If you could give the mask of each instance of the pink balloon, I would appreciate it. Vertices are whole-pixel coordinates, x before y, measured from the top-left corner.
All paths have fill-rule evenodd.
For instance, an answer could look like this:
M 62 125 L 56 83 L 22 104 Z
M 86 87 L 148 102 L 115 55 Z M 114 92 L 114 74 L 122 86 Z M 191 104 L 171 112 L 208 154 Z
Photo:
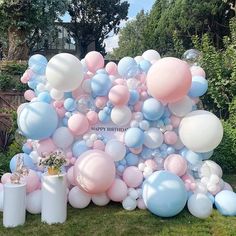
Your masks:
M 117 202 L 121 202 L 122 201 L 127 197 L 128 191 L 127 184 L 126 186 L 125 182 L 120 179 L 116 178 L 110 187 L 107 192 L 108 197 L 113 201 Z
M 88 120 L 85 115 L 81 114 L 83 113 L 78 113 L 71 116 L 68 121 L 68 127 L 73 134 L 77 135 L 81 135 L 87 132 L 89 128 L 89 124 Z
M 10 178 L 12 174 L 10 173 L 6 173 L 2 175 L 1 180 L 2 184 L 10 183 L 11 182 Z
M 97 149 L 103 151 L 105 150 L 105 144 L 100 140 L 96 140 L 93 144 L 93 149 Z
M 172 126 L 175 128 L 177 128 L 179 125 L 181 121 L 181 118 L 174 115 L 173 114 L 170 118 Z
M 26 90 L 24 94 L 24 97 L 27 101 L 31 101 L 34 97 L 35 99 L 35 94 L 33 90 Z
M 40 141 L 36 144 L 36 148 L 38 153 L 40 156 L 45 153 L 49 153 L 52 152 L 57 149 L 57 146 L 56 146 L 51 138 L 47 138 L 49 139 L 45 139 Z
M 180 178 L 184 181 L 185 185 L 185 186 L 188 191 L 196 189 L 195 188 L 195 181 L 193 177 L 193 176 L 186 174 L 184 175 Z
M 166 144 L 172 145 L 176 143 L 178 138 L 177 134 L 173 131 L 166 131 L 164 134 L 164 140 Z
M 114 83 L 116 85 L 127 85 L 126 80 L 122 79 L 123 78 L 119 78 L 115 80 Z
M 62 108 L 56 108 L 56 111 L 59 117 L 61 118 L 65 116 L 66 111 L 64 107 L 60 107 Z
M 60 108 L 64 107 L 64 101 L 55 101 L 54 100 L 53 105 L 55 108 Z
M 117 106 L 121 106 L 127 104 L 129 100 L 130 95 L 129 91 L 127 87 L 123 85 L 114 85 L 116 86 L 112 87 L 108 95 L 109 99 L 112 103 L 113 105 Z
M 30 77 L 26 75 L 23 75 L 20 79 L 23 84 L 26 84 L 30 79 Z
M 137 200 L 137 204 L 138 208 L 143 210 L 146 209 L 146 206 L 143 199 L 142 198 Z
M 95 150 L 90 150 L 83 153 L 76 161 L 74 168 L 74 177 L 77 184 L 79 186 L 85 191 L 89 193 L 94 194 L 106 192 L 113 182 L 115 177 L 115 165 L 110 156 L 106 153 L 102 151 L 94 149 Z
M 117 71 L 117 67 L 116 63 L 112 62 L 111 62 L 107 63 L 107 64 L 105 68 L 108 74 L 112 75 L 116 75 L 118 72 Z
M 143 102 L 140 101 L 138 102 L 134 105 L 134 111 L 137 112 L 141 111 L 142 105 L 143 107 Z
M 126 168 L 123 174 L 123 179 L 128 186 L 129 187 L 133 187 L 133 188 L 137 187 L 141 184 L 143 179 L 143 175 L 141 171 L 138 168 L 134 166 L 131 166 Z
M 197 66 L 193 66 L 191 67 L 190 68 L 190 69 L 192 76 L 201 76 L 205 78 L 206 77 L 206 73 L 205 72 L 201 67 Z
M 108 100 L 107 97 L 97 97 L 95 101 L 95 103 L 96 107 L 102 109 L 106 104 Z
M 98 114 L 94 111 L 89 111 L 86 115 L 88 120 L 90 124 L 91 125 L 95 125 L 98 121 Z
M 30 169 L 28 175 L 23 177 L 22 179 L 26 184 L 26 192 L 29 193 L 34 191 L 38 188 L 40 184 L 40 180 L 36 172 Z
M 165 160 L 164 165 L 164 169 L 169 171 L 179 176 L 183 176 L 186 173 L 187 169 L 187 162 L 181 155 L 175 154 L 170 154 Z
M 76 183 L 74 177 L 74 167 L 72 166 L 68 169 L 67 174 L 67 179 L 68 183 L 74 186 L 76 186 Z
M 192 78 L 191 73 L 189 67 L 187 63 L 179 59 L 171 57 L 167 57 L 159 60 L 154 64 L 151 67 L 147 75 L 147 87 L 150 94 L 155 98 L 162 101 L 167 102 L 175 102 L 179 100 L 187 94 L 191 86 Z
M 101 53 L 94 51 L 89 52 L 85 57 L 85 60 L 87 67 L 89 71 L 94 73 L 95 72 L 99 69 L 103 68 L 104 66 L 104 59 Z
M 158 169 L 158 168 L 157 164 L 154 160 L 150 159 L 145 161 L 145 165 L 149 167 L 154 171 Z
M 74 157 L 73 156 L 70 160 L 70 162 L 73 166 L 74 165 L 77 159 Z

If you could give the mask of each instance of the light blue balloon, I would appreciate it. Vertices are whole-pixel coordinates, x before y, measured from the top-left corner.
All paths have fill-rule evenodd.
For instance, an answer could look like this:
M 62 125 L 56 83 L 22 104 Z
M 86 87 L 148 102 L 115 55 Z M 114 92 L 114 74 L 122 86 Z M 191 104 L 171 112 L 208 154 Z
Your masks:
M 128 166 L 137 166 L 139 162 L 139 160 L 138 156 L 132 153 L 128 153 L 130 154 L 127 154 L 125 158 Z
M 19 153 L 21 154 L 15 154 L 17 155 L 13 156 L 10 162 L 10 169 L 12 173 L 16 170 L 17 160 L 18 155 L 22 155 L 23 157 L 23 161 L 25 166 L 30 169 L 35 170 L 35 166 L 32 160 L 29 155 L 28 155 L 24 153 Z
M 188 150 L 185 155 L 186 160 L 192 165 L 197 165 L 198 163 L 202 161 L 202 155 L 199 153 L 194 152 L 190 150 Z
M 128 163 L 127 162 L 126 159 L 123 159 L 119 161 L 120 164 L 124 166 Z
M 138 72 L 138 66 L 135 60 L 131 57 L 125 57 L 121 59 L 118 64 L 118 72 L 122 77 L 127 78 L 135 76 Z
M 110 121 L 110 117 L 109 114 L 102 110 L 101 111 L 100 110 L 98 114 L 98 118 L 102 123 L 106 123 Z
M 146 73 L 148 72 L 151 66 L 152 65 L 150 61 L 143 59 L 145 60 L 140 61 L 139 64 L 140 69 Z
M 125 166 L 121 165 L 118 165 L 117 170 L 118 172 L 123 173 L 125 169 Z
M 52 99 L 50 95 L 47 91 L 43 91 L 45 92 L 40 92 L 38 95 L 38 101 L 49 103 L 53 100 Z
M 204 77 L 200 76 L 193 76 L 192 78 L 192 82 L 191 87 L 188 93 L 189 96 L 194 98 L 197 97 L 201 96 L 205 94 L 208 88 L 208 82 Z
M 144 116 L 147 120 L 153 121 L 157 120 L 162 116 L 164 112 L 164 108 L 162 104 L 157 100 L 153 98 L 149 98 L 143 103 L 142 112 Z
M 202 157 L 202 160 L 207 160 L 208 159 L 213 155 L 214 151 L 213 150 L 205 153 L 201 153 Z
M 217 209 L 222 215 L 229 216 L 236 216 L 236 193 L 233 192 L 228 190 L 224 190 L 220 192 L 215 196 L 215 204 Z
M 185 147 L 183 148 L 180 150 L 179 149 L 179 154 L 184 157 L 185 157 L 187 152 L 188 152 L 188 149 Z
M 141 157 L 145 160 L 152 159 L 153 158 L 152 154 L 153 150 L 145 147 L 145 149 L 144 147 L 141 153 Z
M 138 102 L 140 97 L 138 92 L 135 90 L 129 90 L 130 94 L 130 97 L 128 103 L 130 105 L 134 105 Z
M 91 80 L 91 88 L 93 96 L 97 97 L 98 96 L 107 96 L 110 89 L 112 85 L 112 84 L 111 80 L 110 80 L 108 75 L 104 74 L 96 74 Z
M 17 122 L 19 128 L 23 134 L 25 136 L 30 139 L 39 140 L 47 138 L 51 136 L 57 127 L 58 125 L 58 117 L 56 112 L 52 106 L 47 103 L 38 101 L 36 102 L 32 102 L 27 104 L 24 108 L 19 115 Z
M 40 54 L 36 54 L 32 56 L 31 56 L 28 62 L 29 68 L 37 74 L 41 74 L 39 75 L 45 74 L 47 63 L 48 63 L 47 58 Z
M 84 152 L 90 149 L 88 148 L 85 141 L 83 140 L 79 140 L 77 141 L 73 144 L 72 151 L 74 157 L 78 157 L 79 156 Z
M 26 154 L 30 154 L 32 150 L 32 146 L 31 148 L 27 143 L 25 143 L 22 148 L 22 151 Z
M 36 89 L 36 88 L 38 84 L 38 82 L 34 80 L 30 80 L 27 84 L 28 84 L 28 87 L 32 89 Z
M 65 98 L 64 104 L 64 108 L 68 111 L 74 111 L 76 108 L 76 104 L 75 100 L 71 98 L 67 98 L 66 100 Z
M 214 204 L 215 200 L 215 198 L 211 193 L 207 192 L 207 195 L 210 200 L 211 200 L 212 204 Z
M 124 141 L 127 147 L 132 148 L 137 148 L 141 146 L 144 142 L 144 132 L 140 129 L 135 127 L 131 127 L 133 128 L 130 128 L 126 131 L 124 139 L 126 141 Z
M 176 175 L 170 172 L 166 171 L 159 171 L 155 172 L 143 182 L 143 199 L 146 206 L 152 213 L 162 217 L 171 217 L 176 215 L 182 211 L 185 206 L 187 199 L 188 195 L 184 184 L 182 180 Z
M 166 150 L 168 155 L 173 154 L 175 153 L 175 149 L 172 147 L 170 146 L 166 149 L 168 150 Z
M 104 69 L 100 69 L 96 71 L 96 74 L 104 74 L 108 75 L 107 71 Z

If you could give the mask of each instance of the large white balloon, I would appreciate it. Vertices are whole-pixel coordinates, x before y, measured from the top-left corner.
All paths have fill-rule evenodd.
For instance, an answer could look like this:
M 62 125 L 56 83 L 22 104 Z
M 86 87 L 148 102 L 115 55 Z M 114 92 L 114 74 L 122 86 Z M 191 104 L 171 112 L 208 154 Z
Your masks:
M 64 92 L 56 89 L 52 88 L 50 92 L 50 96 L 55 100 L 61 100 L 64 96 Z
M 190 113 L 185 117 L 181 121 L 179 128 L 179 136 L 184 145 L 189 149 L 195 152 L 208 152 L 212 150 L 218 146 L 222 139 L 223 135 L 223 128 L 221 123 L 219 119 L 215 115 L 210 112 L 202 110 L 198 110 Z
M 83 77 L 83 68 L 82 64 L 78 58 L 70 54 L 66 53 L 60 53 L 51 58 L 47 65 L 46 70 L 46 76 L 48 81 L 52 87 L 58 90 L 66 92 L 72 91 L 79 87 L 82 81 Z
M 42 204 L 41 201 L 41 190 L 38 190 L 34 191 L 28 194 L 26 198 L 26 207 L 27 211 L 31 213 L 32 214 L 37 214 L 41 213 L 41 207 L 42 209 L 41 204 Z
M 123 126 L 127 125 L 130 121 L 132 116 L 132 113 L 129 107 L 127 106 L 122 106 L 120 107 L 116 106 L 112 109 L 111 114 L 111 119 L 113 123 L 119 126 Z
M 208 177 L 209 178 L 212 174 L 216 175 L 220 178 L 222 178 L 223 173 L 221 168 L 218 164 L 213 161 L 209 160 L 205 160 L 207 161 L 204 161 L 202 165 L 199 169 L 198 173 L 200 178 L 204 177 Z
M 192 100 L 187 96 L 184 97 L 180 100 L 176 102 L 172 103 L 171 102 L 168 106 L 170 111 L 175 115 L 180 117 L 184 117 L 186 115 L 190 112 L 191 112 L 192 108 Z
M 105 148 L 105 152 L 111 156 L 114 161 L 118 161 L 122 160 L 125 156 L 126 152 L 126 148 L 124 144 L 125 143 L 119 142 L 121 141 L 114 139 L 112 139 L 108 141 Z
M 102 194 L 98 194 L 92 195 L 92 201 L 95 205 L 100 206 L 104 206 L 108 204 L 110 200 L 107 195 L 106 193 L 100 193 Z
M 153 149 L 157 148 L 161 146 L 163 142 L 163 135 L 161 131 L 159 129 L 155 128 L 150 128 L 150 129 L 144 132 L 144 145 L 149 148 Z
M 146 60 L 150 61 L 150 62 L 159 60 L 161 58 L 159 53 L 156 51 L 152 49 L 145 51 L 142 55 L 142 57 Z
M 211 215 L 213 206 L 211 205 L 213 205 L 209 197 L 204 194 L 200 193 L 196 193 L 191 196 L 190 197 L 187 204 L 188 208 L 188 209 L 192 215 L 197 216 L 195 217 L 201 218 L 203 219 L 208 217 Z
M 80 209 L 84 208 L 88 206 L 91 200 L 91 195 L 83 191 L 76 186 L 70 190 L 68 197 L 70 205 L 75 208 L 80 208 Z
M 73 135 L 72 134 L 68 128 L 66 127 L 59 127 L 54 133 L 52 138 L 55 144 L 60 148 L 65 149 L 67 148 L 73 143 L 74 139 Z

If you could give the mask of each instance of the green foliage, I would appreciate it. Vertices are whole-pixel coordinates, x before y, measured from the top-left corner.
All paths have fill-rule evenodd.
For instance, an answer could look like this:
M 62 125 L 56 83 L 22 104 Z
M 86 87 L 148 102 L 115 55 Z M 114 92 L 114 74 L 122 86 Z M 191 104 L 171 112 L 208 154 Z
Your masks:
M 224 122 L 223 121 L 224 133 L 223 139 L 221 143 L 214 151 L 214 153 L 212 159 L 213 160 L 222 167 L 223 171 L 228 174 L 231 173 L 236 173 L 236 130 L 234 126 L 228 121 Z

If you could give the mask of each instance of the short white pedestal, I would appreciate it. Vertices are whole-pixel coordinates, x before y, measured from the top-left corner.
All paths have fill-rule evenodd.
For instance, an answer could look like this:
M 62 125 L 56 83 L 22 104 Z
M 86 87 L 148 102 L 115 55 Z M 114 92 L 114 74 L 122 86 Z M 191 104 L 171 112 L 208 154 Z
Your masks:
M 67 215 L 67 201 L 66 174 L 54 175 L 50 175 L 44 174 L 42 178 L 42 206 L 41 221 L 50 224 L 57 223 L 61 223 L 65 222 Z
M 4 193 L 3 214 L 3 225 L 6 227 L 14 227 L 25 224 L 26 208 L 26 184 L 16 184 L 6 183 L 4 186 Z

